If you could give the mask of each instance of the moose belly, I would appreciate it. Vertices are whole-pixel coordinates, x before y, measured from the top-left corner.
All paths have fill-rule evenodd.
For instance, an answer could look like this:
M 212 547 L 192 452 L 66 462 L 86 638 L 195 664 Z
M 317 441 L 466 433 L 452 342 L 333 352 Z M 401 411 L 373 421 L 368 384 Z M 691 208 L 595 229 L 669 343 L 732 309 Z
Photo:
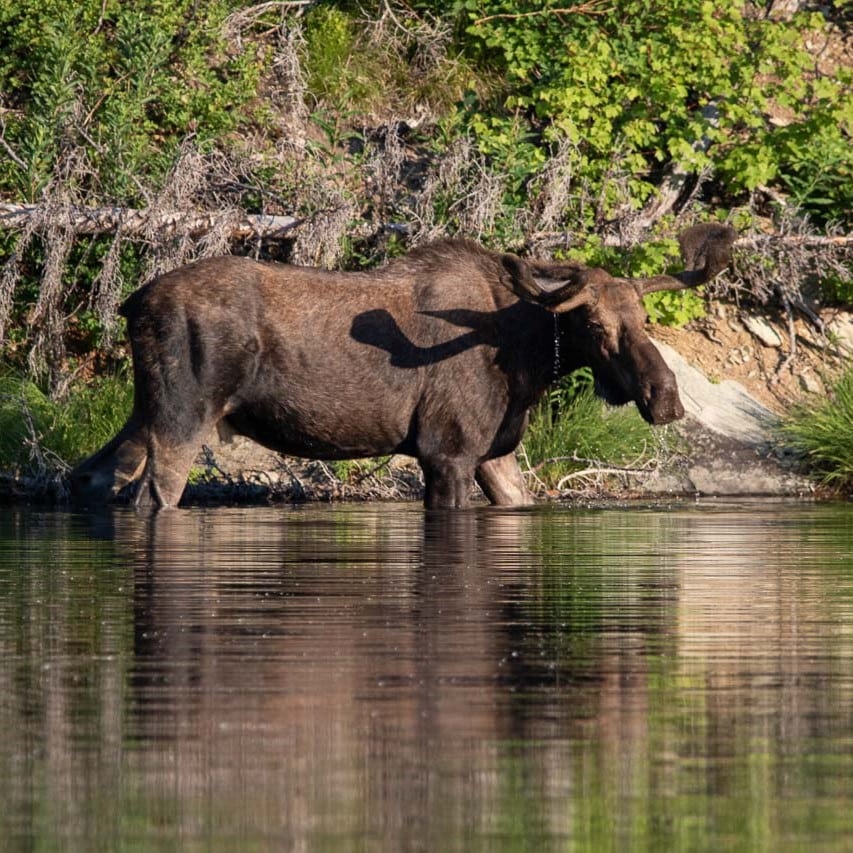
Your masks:
M 359 400 L 357 405 L 347 405 L 347 401 L 327 400 L 324 405 L 295 407 L 279 402 L 258 402 L 243 405 L 224 419 L 229 427 L 271 449 L 286 454 L 308 458 L 333 460 L 366 457 L 407 451 L 407 437 L 409 430 L 409 418 L 381 407 L 381 401 Z

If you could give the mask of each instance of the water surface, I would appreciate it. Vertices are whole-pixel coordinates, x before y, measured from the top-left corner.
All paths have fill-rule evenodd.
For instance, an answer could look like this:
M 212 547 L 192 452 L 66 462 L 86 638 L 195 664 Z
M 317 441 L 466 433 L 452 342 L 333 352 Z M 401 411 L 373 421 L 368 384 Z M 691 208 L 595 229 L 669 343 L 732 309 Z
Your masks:
M 150 519 L 122 509 L 99 517 L 6 510 L 0 522 L 0 848 L 12 850 L 591 850 L 842 850 L 853 835 L 853 506 L 781 503 L 705 504 L 649 508 L 424 511 L 415 505 L 354 505 L 171 511 Z

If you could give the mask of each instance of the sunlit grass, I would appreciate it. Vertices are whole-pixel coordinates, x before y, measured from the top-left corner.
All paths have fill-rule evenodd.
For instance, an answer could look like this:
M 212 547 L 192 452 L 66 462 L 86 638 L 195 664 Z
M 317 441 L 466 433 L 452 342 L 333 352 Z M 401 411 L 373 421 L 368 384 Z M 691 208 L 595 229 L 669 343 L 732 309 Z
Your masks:
M 643 468 L 662 456 L 668 455 L 670 439 L 667 432 L 652 429 L 642 418 L 633 404 L 613 409 L 594 395 L 591 374 L 581 371 L 561 382 L 535 409 L 521 451 L 523 468 L 527 466 L 546 487 L 555 488 L 566 484 L 573 473 L 594 468 L 606 474 L 607 468 Z
M 829 394 L 825 397 L 814 395 L 793 407 L 782 427 L 782 437 L 789 447 L 802 455 L 808 468 L 826 485 L 844 491 L 853 491 L 853 366 L 849 366 L 830 389 Z
M 110 439 L 123 425 L 131 409 L 133 392 L 131 379 L 123 374 L 102 377 L 91 383 L 79 383 L 71 387 L 63 400 L 52 400 L 33 382 L 11 372 L 0 373 L 0 471 L 20 474 L 58 472 L 80 460 Z

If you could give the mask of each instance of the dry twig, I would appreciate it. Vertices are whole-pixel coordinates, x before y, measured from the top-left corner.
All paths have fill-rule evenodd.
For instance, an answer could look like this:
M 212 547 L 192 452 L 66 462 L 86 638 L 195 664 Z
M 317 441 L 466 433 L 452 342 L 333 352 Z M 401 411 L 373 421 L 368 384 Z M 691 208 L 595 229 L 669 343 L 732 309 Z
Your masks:
M 538 16 L 549 15 L 579 14 L 590 15 L 601 15 L 610 10 L 604 4 L 610 0 L 589 0 L 589 2 L 582 3 L 571 7 L 543 9 L 520 13 L 499 13 L 482 17 L 473 21 L 474 26 L 493 20 L 501 19 L 516 20 Z

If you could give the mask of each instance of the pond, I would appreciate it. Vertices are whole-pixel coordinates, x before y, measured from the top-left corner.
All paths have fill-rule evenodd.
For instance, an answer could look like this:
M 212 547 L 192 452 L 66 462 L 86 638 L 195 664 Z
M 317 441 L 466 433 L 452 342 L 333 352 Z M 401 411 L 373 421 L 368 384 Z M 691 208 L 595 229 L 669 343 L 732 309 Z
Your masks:
M 146 518 L 126 509 L 95 516 L 7 509 L 0 516 L 0 842 L 3 850 L 590 850 L 841 850 L 853 832 L 853 505 L 779 502 L 704 503 L 651 506 L 426 512 L 416 505 L 383 504 L 177 510 Z

